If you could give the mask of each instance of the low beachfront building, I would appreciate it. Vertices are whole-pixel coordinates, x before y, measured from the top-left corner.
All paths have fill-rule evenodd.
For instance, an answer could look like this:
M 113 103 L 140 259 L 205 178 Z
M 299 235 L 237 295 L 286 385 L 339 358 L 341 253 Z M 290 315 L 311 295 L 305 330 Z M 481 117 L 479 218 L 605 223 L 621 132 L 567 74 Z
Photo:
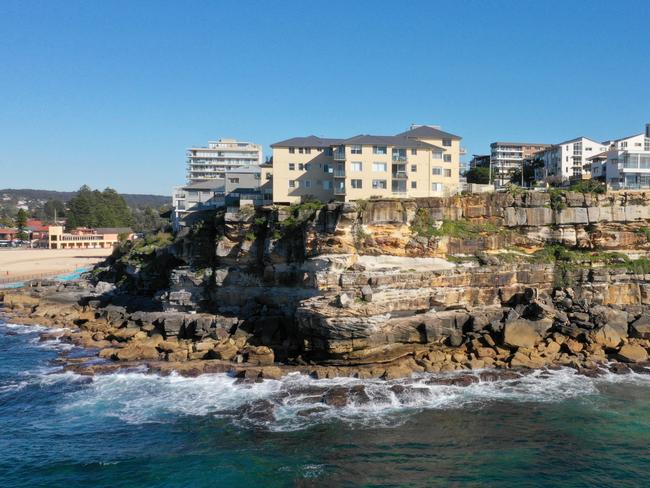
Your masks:
M 271 145 L 273 151 L 272 166 L 265 175 L 272 183 L 274 203 L 291 204 L 313 199 L 326 202 L 331 200 L 346 201 L 388 197 L 407 198 L 451 195 L 459 192 L 461 137 L 443 131 L 436 126 L 414 125 L 410 130 L 393 136 L 371 135 L 360 135 L 349 138 L 294 137 Z
M 131 239 L 133 235 L 131 228 L 98 228 L 94 229 L 82 228 L 77 229 L 65 234 L 63 226 L 49 226 L 48 233 L 48 248 L 53 249 L 72 249 L 95 248 L 110 248 L 115 246 L 119 243 L 121 238 Z

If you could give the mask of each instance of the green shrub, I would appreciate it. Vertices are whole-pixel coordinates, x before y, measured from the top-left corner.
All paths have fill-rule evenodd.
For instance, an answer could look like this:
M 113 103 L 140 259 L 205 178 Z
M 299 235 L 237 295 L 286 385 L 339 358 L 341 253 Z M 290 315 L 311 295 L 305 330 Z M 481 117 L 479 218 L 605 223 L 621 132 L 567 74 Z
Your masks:
M 591 179 L 589 180 L 581 180 L 571 185 L 569 189 L 571 191 L 583 193 L 587 193 L 600 194 L 606 193 L 606 187 L 604 183 L 600 181 Z
M 549 191 L 550 201 L 550 205 L 553 210 L 559 211 L 566 208 L 565 198 L 565 191 L 561 189 L 551 188 Z

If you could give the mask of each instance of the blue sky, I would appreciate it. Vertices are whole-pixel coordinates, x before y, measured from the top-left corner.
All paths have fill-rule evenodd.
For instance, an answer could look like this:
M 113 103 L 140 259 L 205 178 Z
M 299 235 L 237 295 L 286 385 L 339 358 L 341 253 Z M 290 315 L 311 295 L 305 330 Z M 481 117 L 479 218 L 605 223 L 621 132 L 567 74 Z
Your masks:
M 639 133 L 650 119 L 650 48 L 648 30 L 650 2 L 642 1 L 299 1 L 295 2 L 231 1 L 1 1 L 0 13 L 0 186 L 71 190 L 85 183 L 99 188 L 110 186 L 124 192 L 169 194 L 171 186 L 185 181 L 185 147 L 206 144 L 208 139 L 233 137 L 262 143 L 268 156 L 270 143 L 298 135 L 349 136 L 361 133 L 392 134 L 406 129 L 410 123 L 437 124 L 462 137 L 469 154 L 487 152 L 491 140 L 555 142 L 581 135 L 601 139 Z

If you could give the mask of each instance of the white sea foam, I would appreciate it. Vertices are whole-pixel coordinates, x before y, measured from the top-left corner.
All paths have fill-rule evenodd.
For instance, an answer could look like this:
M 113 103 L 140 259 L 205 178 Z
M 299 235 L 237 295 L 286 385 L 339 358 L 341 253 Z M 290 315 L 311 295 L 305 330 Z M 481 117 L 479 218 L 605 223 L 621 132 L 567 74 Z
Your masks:
M 519 378 L 476 382 L 466 386 L 435 383 L 444 375 L 421 375 L 407 379 L 391 381 L 344 378 L 315 380 L 303 375 L 291 374 L 282 379 L 250 384 L 237 384 L 236 380 L 224 374 L 203 375 L 196 378 L 186 378 L 175 375 L 164 377 L 138 372 L 110 374 L 93 378 L 89 384 L 69 395 L 64 410 L 72 414 L 89 413 L 114 417 L 131 424 L 174 421 L 178 416 L 211 416 L 229 419 L 238 424 L 275 430 L 297 430 L 322 422 L 341 421 L 360 426 L 377 425 L 392 426 L 401 424 L 411 413 L 427 409 L 446 409 L 480 407 L 496 401 L 524 403 L 537 402 L 558 402 L 574 398 L 588 398 L 598 394 L 600 385 L 610 382 L 635 382 L 650 388 L 650 375 L 605 373 L 601 377 L 593 378 L 578 374 L 571 368 L 549 371 L 536 371 Z M 341 402 L 331 401 L 337 396 Z

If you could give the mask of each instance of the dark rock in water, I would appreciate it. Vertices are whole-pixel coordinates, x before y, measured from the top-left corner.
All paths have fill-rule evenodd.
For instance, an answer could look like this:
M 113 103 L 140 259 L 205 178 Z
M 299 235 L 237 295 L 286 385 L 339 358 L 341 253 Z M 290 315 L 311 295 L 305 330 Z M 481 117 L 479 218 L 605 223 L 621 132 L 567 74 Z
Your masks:
M 522 377 L 522 374 L 518 372 L 505 370 L 500 371 L 494 370 L 489 371 L 483 371 L 478 374 L 480 381 L 486 382 L 490 382 L 508 380 L 517 379 Z
M 363 385 L 356 385 L 351 387 L 349 391 L 349 396 L 350 400 L 354 403 L 361 404 L 370 403 L 370 398 L 367 393 Z
M 338 407 L 345 406 L 348 402 L 348 390 L 345 388 L 332 388 L 325 393 L 321 398 L 321 402 L 331 406 Z
M 454 375 L 455 376 L 441 377 L 435 377 L 431 378 L 426 381 L 427 384 L 432 384 L 454 386 L 467 386 L 479 382 L 479 377 L 475 375 L 462 375 L 458 376 Z
M 268 400 L 263 399 L 261 400 L 257 400 L 242 407 L 241 412 L 242 417 L 257 423 L 260 422 L 270 423 L 275 422 L 276 418 L 274 412 L 274 405 Z
M 324 407 L 315 407 L 307 409 L 298 412 L 297 415 L 301 417 L 308 417 L 312 415 L 321 413 L 326 411 L 328 410 Z
M 614 373 L 615 374 L 629 374 L 631 370 L 626 364 L 620 363 L 613 363 L 608 366 L 610 372 Z
M 631 370 L 638 374 L 643 374 L 650 375 L 650 363 L 637 363 L 635 364 L 633 363 L 628 365 Z
M 577 373 L 584 376 L 592 378 L 597 378 L 602 376 L 606 373 L 604 371 L 597 367 L 593 367 L 595 368 L 578 368 Z

